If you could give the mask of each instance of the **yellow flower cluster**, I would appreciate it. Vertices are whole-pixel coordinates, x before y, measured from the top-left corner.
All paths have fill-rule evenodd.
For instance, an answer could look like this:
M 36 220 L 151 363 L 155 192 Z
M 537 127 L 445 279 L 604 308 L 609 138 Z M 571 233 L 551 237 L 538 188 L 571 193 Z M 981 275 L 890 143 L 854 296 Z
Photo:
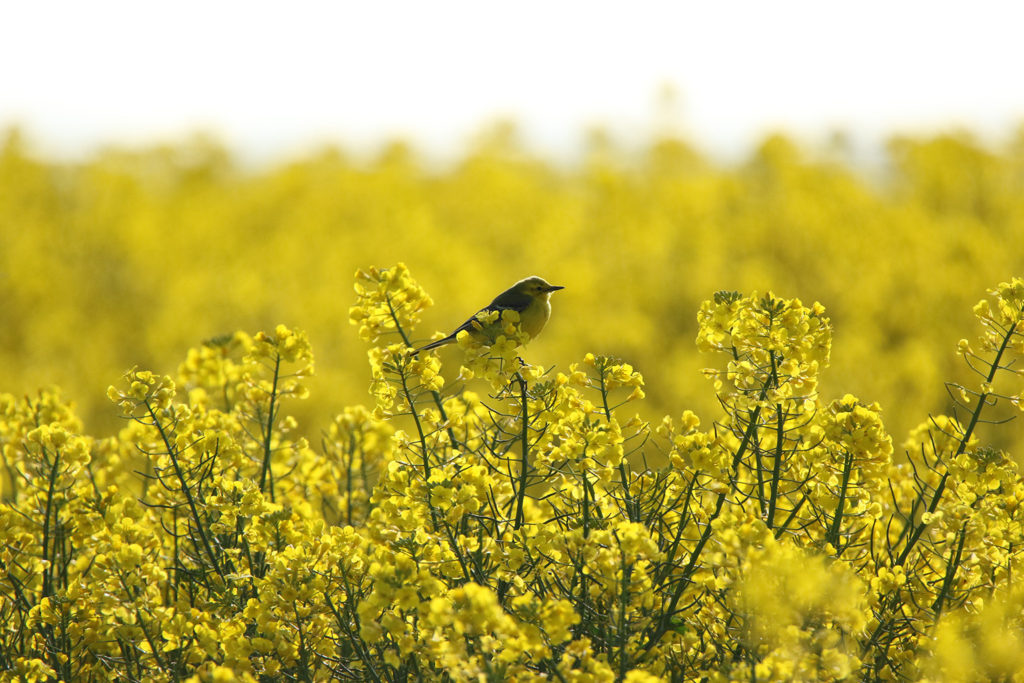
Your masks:
M 993 145 L 965 133 L 894 139 L 884 152 L 885 177 L 864 172 L 839 141 L 820 150 L 779 135 L 766 138 L 735 164 L 712 159 L 688 142 L 662 134 L 637 146 L 621 146 L 604 134 L 588 135 L 575 166 L 531 154 L 508 125 L 475 136 L 473 146 L 449 166 L 432 164 L 407 143 L 395 142 L 371 157 L 324 148 L 284 163 L 253 167 L 212 139 L 200 137 L 147 147 L 106 148 L 72 164 L 51 159 L 21 131 L 0 131 L 0 291 L 4 304 L 0 343 L 0 388 L 17 396 L 33 395 L 38 387 L 56 383 L 75 401 L 91 435 L 110 436 L 122 426 L 115 409 L 98 390 L 135 363 L 168 374 L 199 341 L 238 329 L 271 331 L 278 321 L 304 329 L 319 352 L 317 374 L 306 383 L 318 400 L 292 409 L 313 443 L 340 406 L 365 401 L 366 369 L 351 360 L 365 352 L 363 339 L 338 329 L 355 303 L 362 337 L 393 333 L 389 296 L 396 315 L 422 319 L 415 343 L 450 330 L 509 284 L 534 272 L 565 285 L 545 334 L 530 344 L 528 362 L 560 368 L 587 352 L 626 359 L 649 378 L 640 410 L 652 423 L 687 406 L 710 424 L 719 409 L 716 397 L 693 380 L 705 363 L 692 343 L 696 307 L 715 290 L 774 291 L 813 298 L 826 306 L 837 334 L 829 375 L 834 387 L 880 403 L 898 444 L 924 415 L 949 412 L 944 379 L 979 389 L 947 348 L 965 333 L 965 313 L 996 275 L 1020 271 L 1018 242 L 1024 203 L 1019 157 L 1024 128 Z M 426 296 L 405 286 L 400 266 L 384 281 L 358 279 L 357 288 L 377 302 L 363 307 L 349 275 L 364 265 L 404 259 L 443 307 L 429 308 Z M 1020 453 L 1024 438 L 1009 428 L 995 436 L 997 447 Z
M 410 355 L 408 342 L 428 297 L 404 267 L 361 271 L 353 320 L 368 341 L 376 408 L 346 407 L 329 422 L 317 449 L 306 441 L 289 409 L 306 397 L 314 360 L 307 335 L 281 325 L 269 333 L 230 335 L 189 351 L 175 378 L 133 368 L 108 394 L 129 422 L 114 439 L 92 439 L 56 391 L 22 399 L 0 394 L 0 443 L 4 462 L 0 511 L 0 680 L 558 680 L 575 681 L 1006 680 L 1019 673 L 1024 630 L 1020 615 L 1024 558 L 1024 480 L 1007 452 L 988 444 L 990 412 L 1017 392 L 1022 310 L 1019 281 L 999 286 L 979 316 L 986 341 L 959 353 L 989 386 L 965 394 L 954 415 L 930 417 L 905 443 L 906 459 L 898 462 L 879 407 L 848 394 L 827 403 L 819 395 L 819 372 L 830 361 L 831 327 L 822 307 L 768 296 L 721 293 L 701 307 L 697 342 L 710 356 L 720 410 L 706 429 L 694 411 L 650 425 L 624 409 L 643 403 L 645 379 L 631 364 L 591 353 L 561 372 L 519 361 L 517 321 L 489 342 L 459 340 L 467 359 L 456 373 L 447 372 L 438 354 Z
M 757 680 L 776 681 L 853 679 L 861 665 L 856 636 L 864 631 L 870 616 L 866 595 L 867 587 L 850 566 L 843 563 L 828 563 L 822 556 L 809 556 L 797 547 L 779 543 L 768 533 L 759 544 L 748 551 L 740 570 L 737 590 L 730 595 L 745 623 L 744 646 L 756 655 L 758 661 L 751 672 Z
M 355 288 L 357 303 L 349 309 L 349 320 L 359 328 L 359 335 L 362 340 L 376 343 L 382 335 L 394 334 L 400 330 L 407 330 L 416 326 L 423 311 L 433 305 L 432 299 L 411 279 L 408 269 L 403 262 L 389 269 L 371 268 L 367 270 L 359 270 L 356 274 Z
M 807 308 L 798 299 L 782 300 L 769 293 L 761 297 L 756 292 L 746 298 L 732 292 L 718 292 L 712 301 L 705 301 L 698 315 L 697 347 L 704 352 L 724 352 L 731 356 L 724 369 L 706 371 L 723 400 L 734 400 L 741 397 L 752 404 L 771 405 L 796 399 L 795 408 L 802 408 L 801 401 L 807 401 L 812 406 L 816 392 L 818 372 L 828 366 L 831 347 L 831 325 L 819 303 Z M 770 384 L 763 380 L 770 375 Z
M 480 377 L 486 380 L 496 392 L 506 387 L 513 374 L 516 365 L 521 363 L 517 349 L 529 341 L 529 336 L 520 326 L 520 314 L 512 309 L 501 311 L 483 311 L 475 315 L 475 324 L 484 334 L 482 340 L 466 331 L 460 332 L 457 338 L 458 345 L 464 352 L 464 363 L 459 376 L 465 380 Z

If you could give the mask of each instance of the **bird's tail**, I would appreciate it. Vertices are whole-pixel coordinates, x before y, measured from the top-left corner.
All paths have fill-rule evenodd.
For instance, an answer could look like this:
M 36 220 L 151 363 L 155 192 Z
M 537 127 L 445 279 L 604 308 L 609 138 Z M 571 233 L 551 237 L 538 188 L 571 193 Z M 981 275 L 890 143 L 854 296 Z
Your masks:
M 454 341 L 456 336 L 450 335 L 449 336 L 433 342 L 429 343 L 414 350 L 412 355 L 416 355 L 423 351 L 430 350 L 445 345 Z

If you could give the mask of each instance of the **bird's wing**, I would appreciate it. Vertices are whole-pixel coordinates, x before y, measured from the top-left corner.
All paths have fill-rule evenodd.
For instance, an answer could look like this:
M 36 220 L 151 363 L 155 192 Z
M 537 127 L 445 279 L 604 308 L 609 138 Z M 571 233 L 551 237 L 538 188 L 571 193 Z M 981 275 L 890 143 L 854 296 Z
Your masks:
M 419 348 L 416 352 L 437 347 L 453 341 L 461 331 L 472 331 L 477 318 L 481 313 L 497 311 L 512 310 L 521 313 L 528 307 L 532 300 L 531 296 L 510 291 L 506 291 L 494 299 L 490 304 L 479 311 L 459 326 L 448 336 Z
M 484 310 L 490 311 L 497 310 L 514 310 L 518 312 L 522 312 L 529 306 L 533 299 L 530 295 L 512 290 L 508 290 L 497 296 Z
M 478 322 L 477 317 L 483 313 L 496 312 L 500 313 L 505 310 L 512 310 L 520 313 L 525 310 L 531 300 L 529 296 L 521 295 L 517 298 L 508 297 L 502 300 L 506 295 L 504 294 L 496 298 L 492 303 L 480 310 L 452 332 L 450 337 L 454 338 L 462 330 L 472 331 L 474 322 Z

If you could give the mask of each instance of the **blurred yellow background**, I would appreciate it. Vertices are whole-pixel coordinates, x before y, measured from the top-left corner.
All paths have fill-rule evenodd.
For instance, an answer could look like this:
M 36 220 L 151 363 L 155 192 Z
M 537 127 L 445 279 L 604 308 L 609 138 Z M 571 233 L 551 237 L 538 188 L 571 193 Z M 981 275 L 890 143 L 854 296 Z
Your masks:
M 347 321 L 355 269 L 404 261 L 435 300 L 415 338 L 450 330 L 516 280 L 534 273 L 567 288 L 553 297 L 554 315 L 543 335 L 523 354 L 528 361 L 563 369 L 589 352 L 620 356 L 646 375 L 648 417 L 694 409 L 708 421 L 717 413 L 694 343 L 697 306 L 717 290 L 764 291 L 824 304 L 835 326 L 832 366 L 823 376 L 824 399 L 851 393 L 880 404 L 897 444 L 928 415 L 950 409 L 943 381 L 971 379 L 955 354 L 957 339 L 976 335 L 971 308 L 987 289 L 1024 271 L 1024 129 L 994 148 L 965 133 L 889 141 L 884 166 L 867 172 L 851 160 L 842 140 L 810 150 L 783 136 L 768 137 L 736 164 L 717 162 L 679 138 L 652 139 L 643 151 L 628 151 L 600 131 L 589 135 L 581 164 L 560 163 L 528 153 L 510 123 L 489 127 L 455 164 L 439 167 L 420 160 L 413 143 L 393 142 L 371 160 L 353 158 L 333 147 L 263 169 L 246 168 L 215 140 L 199 136 L 169 145 L 101 151 L 80 164 L 38 158 L 16 129 L 0 137 L 0 391 L 22 394 L 56 383 L 77 403 L 91 433 L 107 434 L 119 426 L 105 389 L 132 365 L 172 374 L 189 347 L 226 332 L 270 329 L 279 322 L 308 331 L 316 355 L 317 375 L 300 416 L 313 436 L 347 403 L 368 402 L 365 347 Z M 1017 424 L 991 432 L 998 445 L 1020 444 Z M 443 350 L 449 378 L 457 371 L 458 349 Z

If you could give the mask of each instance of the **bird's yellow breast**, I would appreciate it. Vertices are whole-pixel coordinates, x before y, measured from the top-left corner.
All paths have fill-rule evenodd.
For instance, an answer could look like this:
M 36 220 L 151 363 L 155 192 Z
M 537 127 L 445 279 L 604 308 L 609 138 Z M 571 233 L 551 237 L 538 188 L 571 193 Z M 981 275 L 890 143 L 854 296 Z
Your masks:
M 549 318 L 551 313 L 551 307 L 548 294 L 536 297 L 522 313 L 520 317 L 522 330 L 529 335 L 531 339 L 536 337 L 541 332 Z

